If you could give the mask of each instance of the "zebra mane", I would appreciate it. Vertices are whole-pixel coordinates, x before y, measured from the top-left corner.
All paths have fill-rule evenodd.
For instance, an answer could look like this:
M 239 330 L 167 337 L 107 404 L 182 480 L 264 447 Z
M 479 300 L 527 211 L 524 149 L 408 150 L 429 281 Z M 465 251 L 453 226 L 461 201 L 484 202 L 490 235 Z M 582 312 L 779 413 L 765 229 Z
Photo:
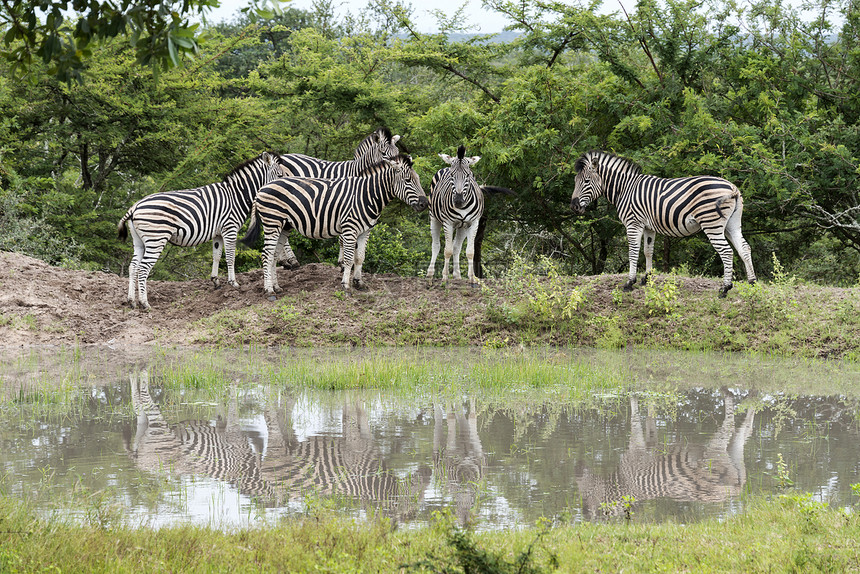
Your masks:
M 385 142 L 391 142 L 392 137 L 392 133 L 389 128 L 385 127 L 379 127 L 372 133 L 365 137 L 361 143 L 363 144 L 375 137 L 383 138 Z
M 574 171 L 579 172 L 590 163 L 596 163 L 599 165 L 605 165 L 611 161 L 613 170 L 637 175 L 642 173 L 641 167 L 631 160 L 616 155 L 611 153 L 598 150 L 593 150 L 586 153 L 575 162 Z
M 459 160 L 463 160 L 465 156 L 465 146 L 461 144 L 458 149 L 457 156 Z
M 243 162 L 235 167 L 229 172 L 224 175 L 222 179 L 223 181 L 227 181 L 233 176 L 237 174 L 247 167 L 255 163 L 260 160 L 263 154 L 261 154 L 253 158 L 247 160 Z M 280 157 L 278 153 L 273 151 L 263 153 L 268 153 L 276 158 Z
M 401 153 L 395 157 L 387 160 L 384 159 L 367 167 L 359 173 L 359 177 L 367 175 L 381 171 L 389 167 L 389 162 L 403 163 L 412 169 L 413 165 L 413 159 L 409 154 Z

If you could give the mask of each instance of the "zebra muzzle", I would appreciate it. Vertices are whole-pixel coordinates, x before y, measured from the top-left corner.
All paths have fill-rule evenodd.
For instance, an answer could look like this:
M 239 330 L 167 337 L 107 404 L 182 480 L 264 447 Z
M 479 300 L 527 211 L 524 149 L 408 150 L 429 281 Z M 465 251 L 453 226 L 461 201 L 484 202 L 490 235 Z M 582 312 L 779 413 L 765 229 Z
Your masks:
M 419 197 L 417 201 L 412 204 L 413 209 L 417 212 L 420 212 L 428 208 L 429 204 L 429 200 L 425 197 Z

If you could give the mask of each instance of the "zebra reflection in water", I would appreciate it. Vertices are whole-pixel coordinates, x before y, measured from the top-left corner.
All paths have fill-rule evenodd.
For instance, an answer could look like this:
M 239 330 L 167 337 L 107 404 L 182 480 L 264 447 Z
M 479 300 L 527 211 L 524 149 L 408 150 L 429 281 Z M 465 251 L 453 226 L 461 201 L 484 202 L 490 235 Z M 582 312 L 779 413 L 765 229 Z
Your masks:
M 478 432 L 476 406 L 474 397 L 469 400 L 466 411 L 451 404 L 445 406 L 447 413 L 443 412 L 443 405 L 437 403 L 434 407 L 433 458 L 435 474 L 452 497 L 455 512 L 460 526 L 466 526 L 470 521 L 477 499 L 479 483 L 483 476 L 486 459 Z M 443 420 L 447 427 L 447 436 L 443 430 Z
M 746 482 L 746 471 L 744 463 L 744 445 L 752 431 L 755 411 L 752 407 L 747 410 L 740 425 L 735 428 L 735 395 L 723 388 L 724 420 L 706 445 L 696 445 L 685 442 L 668 445 L 658 451 L 656 421 L 651 412 L 645 417 L 644 428 L 636 396 L 631 396 L 631 432 L 627 450 L 622 456 L 618 469 L 608 477 L 599 476 L 582 466 L 577 469 L 577 484 L 582 497 L 584 517 L 588 519 L 624 514 L 625 508 L 624 497 L 633 497 L 636 502 L 659 498 L 668 498 L 676 501 L 721 502 L 740 494 Z
M 150 394 L 147 370 L 130 374 L 132 404 L 137 417 L 136 430 L 127 434 L 127 450 L 139 469 L 154 473 L 164 472 L 205 475 L 230 484 L 243 494 L 257 499 L 259 503 L 268 506 L 281 506 L 290 500 L 301 500 L 310 495 L 340 495 L 359 501 L 366 507 L 377 509 L 394 520 L 406 520 L 416 513 L 430 479 L 431 470 L 425 466 L 402 478 L 387 468 L 369 425 L 366 411 L 358 404 L 345 404 L 342 411 L 342 436 L 319 435 L 297 440 L 291 421 L 294 399 L 287 397 L 284 405 L 276 409 L 268 404 L 263 414 L 266 424 L 265 436 L 240 429 L 235 389 L 228 404 L 226 418 L 219 416 L 213 425 L 208 421 L 185 421 L 170 426 Z

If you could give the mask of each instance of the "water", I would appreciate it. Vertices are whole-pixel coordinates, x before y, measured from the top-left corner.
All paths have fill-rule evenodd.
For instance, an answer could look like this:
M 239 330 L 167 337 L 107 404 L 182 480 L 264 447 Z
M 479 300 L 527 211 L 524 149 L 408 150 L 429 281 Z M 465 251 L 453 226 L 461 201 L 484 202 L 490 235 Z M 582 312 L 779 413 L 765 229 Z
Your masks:
M 752 496 L 808 491 L 818 500 L 841 506 L 853 505 L 851 485 L 860 482 L 860 404 L 855 370 L 719 356 L 615 353 L 577 356 L 594 364 L 620 364 L 636 382 L 629 391 L 609 391 L 580 400 L 557 400 L 542 392 L 510 399 L 467 386 L 445 389 L 431 383 L 413 391 L 326 392 L 230 374 L 230 382 L 214 390 L 163 384 L 164 361 L 145 356 L 125 364 L 107 356 L 94 368 L 74 357 L 74 366 L 58 374 L 44 357 L 4 362 L 4 396 L 0 403 L 0 488 L 7 495 L 25 500 L 46 517 L 95 523 L 159 526 L 188 522 L 222 528 L 270 524 L 284 517 L 309 515 L 324 507 L 355 516 L 382 515 L 408 528 L 427 524 L 436 510 L 452 514 L 458 522 L 482 529 L 524 527 L 544 518 L 565 521 L 600 520 L 689 521 L 741 512 Z M 60 392 L 38 390 L 59 383 Z M 824 393 L 798 392 L 798 386 Z

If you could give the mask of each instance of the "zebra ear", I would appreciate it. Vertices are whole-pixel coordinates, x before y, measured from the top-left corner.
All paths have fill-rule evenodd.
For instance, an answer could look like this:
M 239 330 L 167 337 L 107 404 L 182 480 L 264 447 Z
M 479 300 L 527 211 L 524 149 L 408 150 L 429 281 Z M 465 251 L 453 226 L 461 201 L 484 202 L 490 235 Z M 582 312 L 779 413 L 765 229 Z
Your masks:
M 466 160 L 469 166 L 474 165 L 481 159 L 481 156 L 473 156 L 471 157 L 466 159 Z
M 439 156 L 441 158 L 448 164 L 451 165 L 455 158 L 456 157 L 445 154 L 440 153 Z
M 401 136 L 399 135 L 394 135 L 391 139 L 391 144 L 394 145 L 400 140 Z

